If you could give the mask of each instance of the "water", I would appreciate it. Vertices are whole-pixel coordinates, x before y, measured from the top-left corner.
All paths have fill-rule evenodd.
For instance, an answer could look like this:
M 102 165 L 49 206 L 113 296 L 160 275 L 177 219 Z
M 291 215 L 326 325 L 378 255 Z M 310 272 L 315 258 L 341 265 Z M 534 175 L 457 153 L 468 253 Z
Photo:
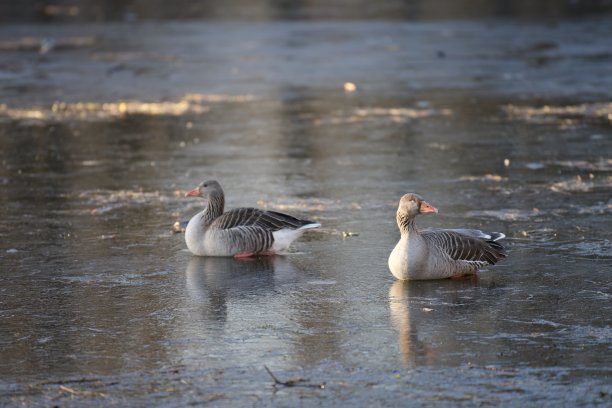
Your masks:
M 0 27 L 2 99 L 0 110 L 0 199 L 3 211 L 0 228 L 0 402 L 11 405 L 185 405 L 191 403 L 254 405 L 418 403 L 442 405 L 610 405 L 612 236 L 610 232 L 612 161 L 609 20 L 593 19 L 549 25 L 504 22 L 374 23 L 158 23 L 38 26 L 18 25 Z M 278 210 L 320 221 L 323 228 L 306 233 L 287 256 L 249 260 L 195 258 L 186 251 L 182 234 L 172 234 L 172 224 L 197 212 L 203 202 L 182 197 L 186 191 L 208 178 L 218 178 L 227 193 L 227 207 L 254 206 Z M 416 190 L 441 212 L 418 220 L 420 226 L 481 228 L 506 233 L 509 258 L 466 281 L 395 282 L 385 263 L 399 235 L 393 215 L 400 195 Z M 275 386 L 264 365 L 282 381 L 295 378 L 300 387 Z M 51 37 L 55 48 L 40 50 L 30 42 Z M 345 82 L 355 83 L 356 92 L 345 92 Z

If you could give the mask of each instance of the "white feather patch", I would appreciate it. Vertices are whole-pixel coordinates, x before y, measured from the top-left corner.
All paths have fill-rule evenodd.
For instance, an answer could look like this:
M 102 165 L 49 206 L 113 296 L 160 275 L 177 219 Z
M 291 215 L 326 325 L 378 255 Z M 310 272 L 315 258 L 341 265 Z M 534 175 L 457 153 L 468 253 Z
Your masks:
M 288 248 L 292 242 L 298 238 L 303 234 L 305 230 L 320 227 L 320 223 L 311 223 L 303 226 L 297 229 L 292 229 L 286 228 L 273 232 L 274 242 L 272 247 L 272 251 L 277 252 L 282 251 Z

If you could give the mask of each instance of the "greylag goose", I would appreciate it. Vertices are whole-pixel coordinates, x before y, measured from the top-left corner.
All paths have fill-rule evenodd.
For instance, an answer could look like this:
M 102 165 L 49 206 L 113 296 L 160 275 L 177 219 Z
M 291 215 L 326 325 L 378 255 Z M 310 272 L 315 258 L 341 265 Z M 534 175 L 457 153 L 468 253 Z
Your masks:
M 399 280 L 422 280 L 451 278 L 474 274 L 483 266 L 495 263 L 506 257 L 505 249 L 497 241 L 505 237 L 503 233 L 485 233 L 479 230 L 467 229 L 435 229 L 419 230 L 416 225 L 415 219 L 418 214 L 437 213 L 437 209 L 425 201 L 417 194 L 407 193 L 400 200 L 396 218 L 401 234 L 401 238 L 391 253 L 388 262 L 389 267 L 393 275 Z
M 307 229 L 320 227 L 320 224 L 312 221 L 299 219 L 278 212 L 261 210 L 254 208 L 239 208 L 224 212 L 225 199 L 223 190 L 217 181 L 212 180 L 203 182 L 185 195 L 188 197 L 207 197 L 208 201 L 205 209 L 191 218 L 185 230 L 185 238 L 188 249 L 195 255 L 202 256 L 224 256 L 245 257 L 260 255 L 271 255 L 284 250 Z

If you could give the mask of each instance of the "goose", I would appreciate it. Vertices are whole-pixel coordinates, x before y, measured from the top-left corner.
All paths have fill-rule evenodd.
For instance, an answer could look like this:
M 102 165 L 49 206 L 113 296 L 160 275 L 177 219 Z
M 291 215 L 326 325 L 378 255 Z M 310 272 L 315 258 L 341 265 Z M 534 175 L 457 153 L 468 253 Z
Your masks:
M 237 258 L 272 255 L 287 249 L 291 243 L 309 229 L 320 227 L 320 224 L 312 221 L 300 219 L 281 213 L 273 211 L 266 211 L 254 208 L 239 208 L 224 212 L 225 196 L 220 184 L 214 180 L 201 182 L 196 188 L 186 193 L 185 197 L 202 197 L 207 198 L 206 208 L 191 218 L 185 230 L 185 239 L 188 249 L 196 256 L 233 256 Z
M 401 234 L 401 238 L 389 256 L 388 263 L 389 269 L 396 278 L 402 280 L 420 280 L 456 278 L 466 275 L 476 274 L 480 267 L 498 262 L 506 257 L 506 253 L 502 245 L 497 242 L 505 237 L 504 233 L 495 232 L 487 233 L 474 229 L 431 229 L 419 230 L 415 222 L 416 215 L 438 213 L 437 209 L 425 201 L 418 194 L 408 193 L 401 197 L 396 216 L 397 223 Z

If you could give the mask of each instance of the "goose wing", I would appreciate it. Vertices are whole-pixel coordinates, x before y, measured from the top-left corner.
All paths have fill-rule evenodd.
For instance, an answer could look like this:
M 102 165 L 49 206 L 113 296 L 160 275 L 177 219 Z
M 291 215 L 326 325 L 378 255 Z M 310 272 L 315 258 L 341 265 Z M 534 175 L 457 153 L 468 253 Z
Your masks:
M 483 264 L 494 264 L 507 256 L 503 247 L 504 246 L 494 241 L 502 238 L 496 233 L 487 234 L 477 230 L 433 229 L 422 231 L 422 236 L 429 245 L 434 246 L 454 260 L 458 260 Z
M 226 212 L 216 219 L 210 227 L 223 230 L 239 227 L 254 227 L 263 229 L 269 231 L 277 231 L 284 228 L 297 229 L 309 224 L 314 224 L 314 222 L 307 220 L 302 220 L 289 215 L 273 211 L 266 211 L 253 208 L 238 208 Z

